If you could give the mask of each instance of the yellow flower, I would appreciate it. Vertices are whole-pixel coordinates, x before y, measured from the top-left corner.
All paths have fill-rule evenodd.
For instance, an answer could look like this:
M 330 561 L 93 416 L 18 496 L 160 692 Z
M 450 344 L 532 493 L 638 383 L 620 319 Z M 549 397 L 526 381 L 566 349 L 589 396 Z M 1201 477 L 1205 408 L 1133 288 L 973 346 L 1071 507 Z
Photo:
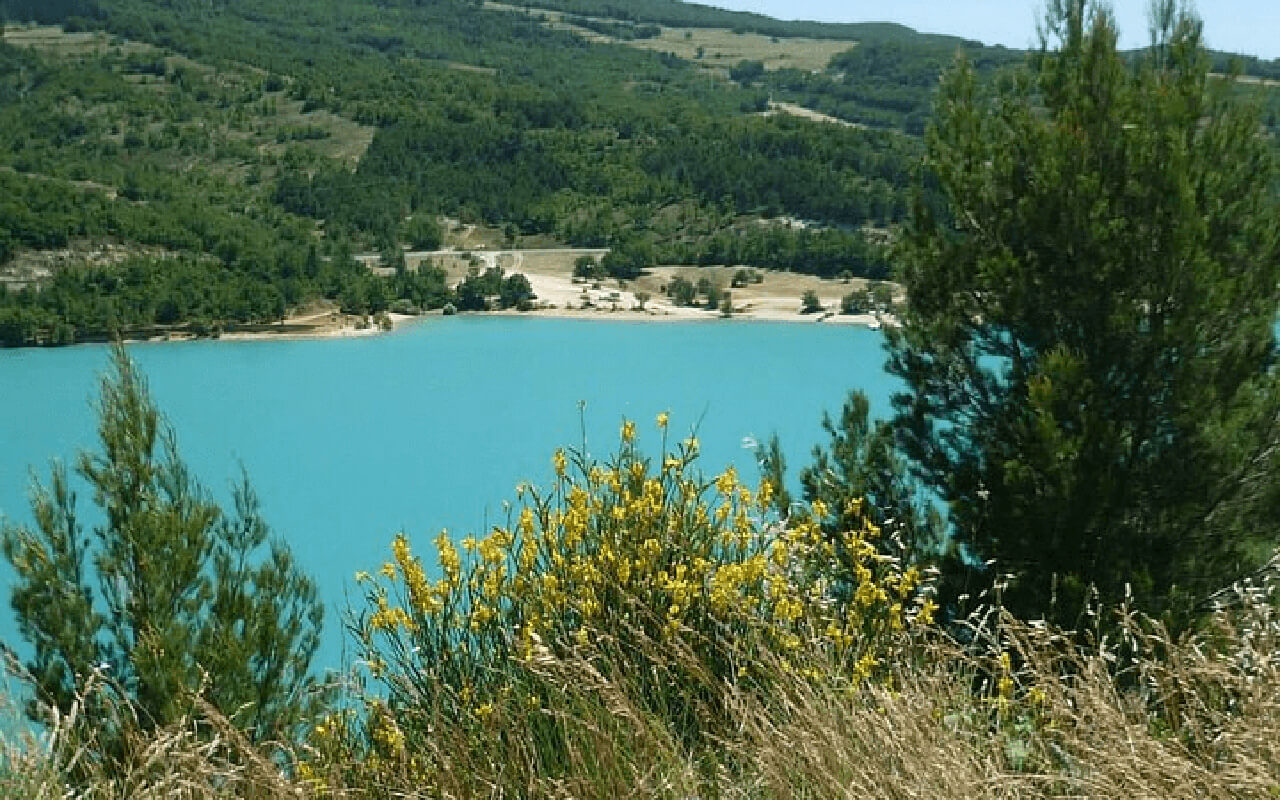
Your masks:
M 389 580 L 394 580 L 396 577 L 395 566 L 390 562 L 385 562 L 380 569 L 380 573 Z
M 563 449 L 557 449 L 553 455 L 553 466 L 557 477 L 562 478 L 565 476 L 567 465 L 567 459 Z
M 658 414 L 656 419 L 657 427 L 661 430 L 666 430 L 669 422 L 669 413 L 664 411 Z
M 786 565 L 789 556 L 786 542 L 780 539 L 773 542 L 771 549 L 771 557 L 773 561 L 777 566 L 782 567 Z
M 449 537 L 447 530 L 442 530 L 440 534 L 436 537 L 435 542 L 438 551 L 440 565 L 445 574 L 447 582 L 451 585 L 457 585 L 460 573 L 460 558 Z
M 630 443 L 634 441 L 636 431 L 634 422 L 625 419 L 621 429 L 621 438 L 624 443 Z
M 761 481 L 757 494 L 757 500 L 760 510 L 766 510 L 773 498 L 774 488 L 771 482 L 767 479 Z
M 934 615 L 937 609 L 937 605 L 930 599 L 926 599 L 920 608 L 916 616 L 916 622 L 921 625 L 931 625 L 934 621 Z
M 879 664 L 879 660 L 875 656 L 870 653 L 866 653 L 860 659 L 854 669 L 855 675 L 858 679 L 869 678 Z
M 736 471 L 731 465 L 721 475 L 716 478 L 715 483 L 717 489 L 722 495 L 727 497 L 732 494 L 737 485 L 737 476 Z

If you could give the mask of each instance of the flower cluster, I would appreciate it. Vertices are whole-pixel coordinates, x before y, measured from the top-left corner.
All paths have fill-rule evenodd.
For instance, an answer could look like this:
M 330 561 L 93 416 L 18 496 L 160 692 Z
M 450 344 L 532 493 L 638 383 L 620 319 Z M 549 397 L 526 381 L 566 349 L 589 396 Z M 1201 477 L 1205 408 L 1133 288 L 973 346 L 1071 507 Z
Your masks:
M 460 716 L 483 721 L 496 694 L 512 691 L 512 673 L 544 656 L 584 651 L 608 642 L 619 652 L 678 639 L 700 649 L 700 656 L 731 680 L 750 674 L 753 665 L 741 663 L 742 642 L 765 648 L 788 670 L 790 654 L 820 646 L 857 681 L 874 676 L 890 640 L 912 626 L 930 623 L 934 609 L 920 572 L 905 568 L 876 545 L 882 533 L 854 508 L 844 510 L 864 522 L 834 540 L 822 534 L 822 523 L 832 512 L 820 502 L 784 520 L 771 513 L 772 485 L 747 486 L 732 467 L 707 480 L 696 469 L 699 445 L 694 437 L 667 448 L 667 414 L 656 420 L 664 442 L 660 458 L 645 458 L 638 449 L 635 423 L 622 423 L 619 454 L 607 463 L 589 463 L 579 454 L 559 450 L 551 457 L 555 481 L 548 491 L 522 485 L 507 524 L 455 544 L 446 532 L 436 537 L 437 563 L 429 568 L 412 552 L 407 536 L 397 536 L 379 578 L 361 574 L 371 610 L 357 625 L 367 661 L 401 704 L 448 701 Z M 834 591 L 832 575 L 850 573 L 856 578 L 846 591 Z

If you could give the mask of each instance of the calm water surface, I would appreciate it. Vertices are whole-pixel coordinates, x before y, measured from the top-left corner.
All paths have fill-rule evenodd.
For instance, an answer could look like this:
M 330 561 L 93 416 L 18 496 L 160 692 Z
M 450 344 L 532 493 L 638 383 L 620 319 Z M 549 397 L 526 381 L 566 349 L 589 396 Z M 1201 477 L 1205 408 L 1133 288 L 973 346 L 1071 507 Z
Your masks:
M 394 532 L 405 529 L 421 555 L 433 556 L 429 541 L 443 527 L 460 536 L 503 518 L 502 504 L 520 481 L 548 482 L 555 447 L 582 443 L 581 403 L 589 452 L 603 458 L 613 451 L 623 416 L 637 420 L 642 448 L 657 450 L 656 413 L 670 411 L 673 432 L 684 436 L 695 424 L 703 444 L 703 469 L 718 471 L 731 461 L 754 480 L 757 473 L 743 438 L 781 435 L 793 474 L 821 438 L 821 412 L 837 412 L 849 388 L 863 388 L 872 398 L 873 413 L 886 414 L 894 383 L 883 371 L 882 334 L 861 328 L 792 324 L 740 323 L 647 324 L 545 319 L 454 318 L 427 321 L 387 336 L 325 341 L 206 342 L 131 345 L 130 351 L 148 375 L 154 396 L 177 430 L 180 450 L 198 478 L 224 503 L 241 464 L 247 469 L 273 530 L 290 542 L 303 567 L 318 579 L 327 608 L 322 666 L 337 666 L 341 657 L 340 613 L 353 593 L 355 570 L 375 570 L 386 559 Z M 45 475 L 50 457 L 71 461 L 77 451 L 96 444 L 91 400 L 108 357 L 105 346 L 80 346 L 66 349 L 0 351 L 0 514 L 20 523 L 29 521 L 26 494 L 32 468 Z M 5 563 L 0 566 L 0 641 L 16 645 L 16 628 L 7 602 L 12 576 Z M 82 490 L 81 508 L 92 498 Z

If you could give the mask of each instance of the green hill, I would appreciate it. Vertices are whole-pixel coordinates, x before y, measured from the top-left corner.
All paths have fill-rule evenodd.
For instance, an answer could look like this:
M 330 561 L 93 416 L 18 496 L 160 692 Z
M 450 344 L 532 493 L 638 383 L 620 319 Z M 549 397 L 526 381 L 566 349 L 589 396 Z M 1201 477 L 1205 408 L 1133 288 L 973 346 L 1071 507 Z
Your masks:
M 322 300 L 355 315 L 439 307 L 454 298 L 440 273 L 377 278 L 349 257 L 353 251 L 377 249 L 394 261 L 399 246 L 438 244 L 442 218 L 497 229 L 507 238 L 614 249 L 613 270 L 622 278 L 653 264 L 742 264 L 828 275 L 889 276 L 888 264 L 866 229 L 890 229 L 904 217 L 936 78 L 960 47 L 987 74 L 1022 57 L 1016 52 L 888 25 L 793 23 L 665 0 L 626 4 L 569 0 L 529 8 L 454 0 L 403 2 L 224 0 L 220 2 L 109 0 L 43 3 L 0 2 L 5 20 L 37 20 L 47 27 L 9 24 L 0 51 L 0 286 L 0 343 L 61 343 L 127 332 L 179 329 L 197 332 L 276 321 L 295 309 Z M 823 124 L 782 113 L 801 107 L 850 124 Z M 804 219 L 804 227 L 769 222 Z

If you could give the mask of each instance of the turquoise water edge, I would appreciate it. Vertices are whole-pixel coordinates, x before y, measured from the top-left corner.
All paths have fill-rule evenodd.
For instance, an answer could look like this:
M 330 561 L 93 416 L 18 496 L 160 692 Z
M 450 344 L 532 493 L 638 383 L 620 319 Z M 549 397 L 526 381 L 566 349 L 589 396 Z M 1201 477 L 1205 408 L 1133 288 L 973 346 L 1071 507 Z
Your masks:
M 626 323 L 534 318 L 450 318 L 419 322 L 389 335 L 331 340 L 200 342 L 129 345 L 130 352 L 147 373 L 154 397 L 177 431 L 180 450 L 197 477 L 220 501 L 229 502 L 230 484 L 243 464 L 256 488 L 273 531 L 290 543 L 302 566 L 318 580 L 326 607 L 325 635 L 317 666 L 336 669 L 342 662 L 341 616 L 355 596 L 354 571 L 375 570 L 387 558 L 393 534 L 403 529 L 427 561 L 434 561 L 430 539 L 444 527 L 457 538 L 505 519 L 503 507 L 519 481 L 546 483 L 551 477 L 550 455 L 558 446 L 581 446 L 584 423 L 589 454 L 602 459 L 614 452 L 623 416 L 637 421 L 641 448 L 656 453 L 661 441 L 652 421 L 659 412 L 670 411 L 672 435 L 682 438 L 696 425 L 708 474 L 732 462 L 753 481 L 759 476 L 747 443 L 780 434 L 793 477 L 822 438 L 821 413 L 837 413 L 849 389 L 867 391 L 875 415 L 886 416 L 895 381 L 884 372 L 883 336 L 866 328 L 787 323 Z M 27 493 L 32 472 L 44 477 L 54 456 L 72 464 L 77 451 L 96 445 L 92 401 L 109 352 L 101 345 L 60 349 L 0 351 L 0 515 L 15 523 L 28 523 Z M 25 654 L 7 601 L 13 574 L 0 562 L 0 640 Z M 93 498 L 81 487 L 81 510 L 87 510 Z

